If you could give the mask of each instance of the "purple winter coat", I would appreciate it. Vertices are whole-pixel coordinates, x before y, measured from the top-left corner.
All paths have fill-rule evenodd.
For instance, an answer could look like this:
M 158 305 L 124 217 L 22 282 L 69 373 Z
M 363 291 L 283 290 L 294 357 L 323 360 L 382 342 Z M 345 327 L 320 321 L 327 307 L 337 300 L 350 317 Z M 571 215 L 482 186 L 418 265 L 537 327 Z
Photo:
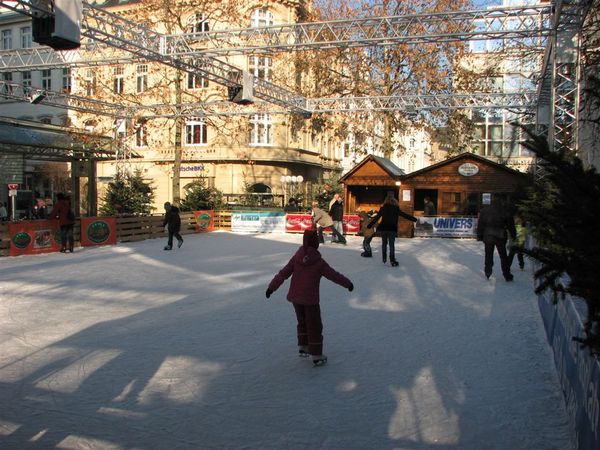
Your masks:
M 273 291 L 277 290 L 286 279 L 292 276 L 287 298 L 289 302 L 305 305 L 314 305 L 319 304 L 320 300 L 319 292 L 320 280 L 323 276 L 335 283 L 348 289 L 352 284 L 349 279 L 329 266 L 329 265 L 321 256 L 320 252 L 314 248 L 309 246 L 301 246 L 283 269 L 277 274 L 269 284 L 269 288 Z

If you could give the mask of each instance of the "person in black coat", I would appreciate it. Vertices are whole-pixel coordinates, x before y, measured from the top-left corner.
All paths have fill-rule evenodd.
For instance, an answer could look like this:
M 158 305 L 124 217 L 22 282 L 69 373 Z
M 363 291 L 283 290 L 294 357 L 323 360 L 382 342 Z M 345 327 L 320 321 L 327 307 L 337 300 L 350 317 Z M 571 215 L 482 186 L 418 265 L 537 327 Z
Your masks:
M 491 277 L 493 264 L 494 248 L 496 248 L 499 254 L 502 272 L 506 281 L 509 282 L 513 280 L 513 276 L 510 270 L 510 265 L 506 250 L 507 239 L 509 234 L 513 240 L 516 239 L 516 231 L 513 217 L 504 205 L 498 200 L 494 199 L 491 205 L 485 207 L 480 211 L 477 227 L 477 240 L 484 242 L 485 257 L 484 264 L 484 271 L 487 278 Z
M 332 244 L 337 242 L 346 245 L 346 240 L 343 234 L 343 221 L 344 209 L 343 202 L 339 194 L 335 193 L 333 198 L 330 202 L 329 207 L 329 214 L 333 221 L 333 227 L 338 233 L 332 238 Z
M 183 245 L 183 239 L 179 233 L 181 226 L 181 220 L 179 214 L 179 210 L 176 206 L 172 205 L 167 201 L 164 205 L 165 210 L 165 214 L 163 222 L 163 227 L 166 226 L 168 233 L 168 244 L 164 248 L 164 250 L 171 250 L 173 243 L 173 236 L 178 240 L 178 249 Z
M 372 228 L 381 217 L 381 221 L 377 228 L 382 240 L 382 258 L 384 265 L 387 260 L 387 248 L 389 244 L 390 261 L 392 266 L 398 266 L 395 256 L 395 241 L 398 231 L 398 221 L 401 217 L 416 223 L 417 219 L 411 215 L 401 211 L 398 205 L 398 201 L 392 196 L 388 195 L 385 200 L 384 203 L 368 225 L 368 228 Z

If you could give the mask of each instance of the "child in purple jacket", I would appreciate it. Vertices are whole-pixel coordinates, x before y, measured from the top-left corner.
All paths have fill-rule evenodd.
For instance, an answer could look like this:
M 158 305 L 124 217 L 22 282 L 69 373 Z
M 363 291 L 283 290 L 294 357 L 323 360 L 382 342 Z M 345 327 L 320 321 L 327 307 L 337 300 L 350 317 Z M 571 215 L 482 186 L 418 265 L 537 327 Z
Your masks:
M 320 306 L 319 290 L 320 278 L 324 277 L 352 291 L 354 287 L 349 279 L 329 266 L 318 251 L 319 241 L 317 233 L 312 230 L 305 230 L 303 237 L 303 244 L 281 271 L 275 275 L 266 292 L 266 297 L 269 298 L 274 291 L 278 289 L 287 278 L 292 277 L 287 297 L 294 307 L 297 319 L 297 336 L 300 356 L 307 356 L 312 355 L 313 364 L 317 366 L 325 364 L 328 358 L 322 352 L 323 347 L 322 324 Z

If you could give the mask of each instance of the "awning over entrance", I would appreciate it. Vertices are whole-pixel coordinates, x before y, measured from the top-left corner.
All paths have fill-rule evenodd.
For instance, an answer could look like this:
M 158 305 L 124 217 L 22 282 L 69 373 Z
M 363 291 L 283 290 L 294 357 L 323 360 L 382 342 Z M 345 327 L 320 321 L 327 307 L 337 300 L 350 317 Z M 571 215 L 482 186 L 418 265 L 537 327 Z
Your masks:
M 110 160 L 116 157 L 113 138 L 91 133 L 83 130 L 9 118 L 0 116 L 0 153 L 15 153 L 23 155 L 26 159 L 71 162 L 82 159 L 99 160 Z

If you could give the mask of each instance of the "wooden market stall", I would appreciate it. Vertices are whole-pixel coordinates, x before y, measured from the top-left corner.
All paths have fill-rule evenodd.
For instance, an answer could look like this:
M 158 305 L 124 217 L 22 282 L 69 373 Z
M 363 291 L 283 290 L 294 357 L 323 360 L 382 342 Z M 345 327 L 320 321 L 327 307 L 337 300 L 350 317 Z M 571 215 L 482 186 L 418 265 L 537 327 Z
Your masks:
M 378 209 L 388 192 L 392 192 L 397 199 L 402 210 L 417 217 L 424 216 L 424 200 L 427 196 L 434 204 L 436 212 L 435 217 L 441 218 L 461 218 L 472 219 L 476 218 L 482 206 L 493 195 L 497 198 L 502 198 L 509 204 L 513 203 L 532 182 L 531 176 L 471 153 L 464 153 L 406 175 L 389 160 L 371 155 L 368 156 L 339 180 L 344 184 L 345 202 L 348 211 Z M 414 235 L 414 223 L 400 219 L 399 228 L 399 237 L 410 237 Z M 475 219 L 468 222 L 474 226 Z M 426 223 L 425 218 L 418 223 Z

